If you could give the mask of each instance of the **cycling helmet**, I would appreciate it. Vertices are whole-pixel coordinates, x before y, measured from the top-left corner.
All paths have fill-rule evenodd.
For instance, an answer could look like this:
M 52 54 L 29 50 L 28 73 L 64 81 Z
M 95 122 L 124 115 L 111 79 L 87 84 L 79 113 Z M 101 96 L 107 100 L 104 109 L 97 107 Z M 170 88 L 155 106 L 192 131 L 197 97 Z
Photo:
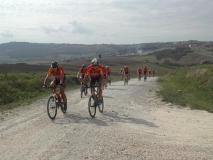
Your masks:
M 82 67 L 86 67 L 86 65 L 84 64 L 82 64 Z
M 58 62 L 57 61 L 53 61 L 51 64 L 52 69 L 53 68 L 56 68 L 58 66 Z
M 108 68 L 108 66 L 105 67 Z
M 93 66 L 97 66 L 98 65 L 98 61 L 97 58 L 94 58 L 91 62 L 91 63 Z
M 124 67 L 127 68 L 127 66 Z

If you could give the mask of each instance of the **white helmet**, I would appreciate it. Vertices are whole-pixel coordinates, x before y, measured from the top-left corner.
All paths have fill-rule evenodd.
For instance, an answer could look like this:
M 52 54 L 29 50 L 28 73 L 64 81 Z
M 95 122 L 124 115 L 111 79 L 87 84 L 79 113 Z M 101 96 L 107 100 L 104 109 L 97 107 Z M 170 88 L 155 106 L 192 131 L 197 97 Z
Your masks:
M 97 58 L 94 58 L 91 62 L 92 65 L 97 66 L 98 65 L 98 61 Z

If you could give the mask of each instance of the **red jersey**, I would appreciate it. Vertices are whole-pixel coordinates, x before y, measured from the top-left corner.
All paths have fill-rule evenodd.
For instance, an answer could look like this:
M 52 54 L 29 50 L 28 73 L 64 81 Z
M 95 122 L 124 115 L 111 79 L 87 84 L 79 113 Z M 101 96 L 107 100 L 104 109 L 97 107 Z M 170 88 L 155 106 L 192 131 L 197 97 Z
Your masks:
M 98 67 L 97 68 L 93 68 L 93 65 L 92 64 L 88 66 L 86 70 L 86 73 L 84 73 L 88 76 L 89 74 L 91 78 L 97 78 L 102 75 L 103 75 L 103 70 L 102 66 L 98 65 Z
M 106 72 L 108 73 L 112 71 L 111 70 L 108 66 L 108 68 L 106 68 Z
M 123 70 L 125 73 L 130 72 L 129 68 L 123 68 Z
M 147 71 L 148 70 L 146 66 L 145 68 L 144 66 L 143 71 Z
M 107 70 L 105 68 L 101 68 L 103 69 L 103 74 L 106 75 L 107 74 Z
M 84 74 L 85 76 L 86 68 L 80 68 L 79 70 L 79 74 L 80 72 L 83 76 Z
M 137 73 L 141 73 L 142 72 L 141 68 L 138 68 L 137 71 Z
M 60 66 L 58 66 L 57 69 L 57 71 L 54 71 L 52 67 L 50 68 L 49 69 L 47 74 L 50 75 L 52 74 L 57 81 L 60 81 L 61 75 L 64 74 L 64 69 Z

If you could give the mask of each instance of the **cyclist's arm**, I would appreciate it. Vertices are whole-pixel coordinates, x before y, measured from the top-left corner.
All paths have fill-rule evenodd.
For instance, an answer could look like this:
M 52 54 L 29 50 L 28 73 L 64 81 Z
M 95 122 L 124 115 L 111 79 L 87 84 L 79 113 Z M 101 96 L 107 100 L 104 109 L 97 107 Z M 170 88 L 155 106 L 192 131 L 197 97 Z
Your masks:
M 48 73 L 44 80 L 44 81 L 45 86 L 50 76 Z
M 80 77 L 80 73 L 78 72 L 76 77 L 79 78 Z
M 60 84 L 63 84 L 64 74 L 63 72 L 60 76 Z

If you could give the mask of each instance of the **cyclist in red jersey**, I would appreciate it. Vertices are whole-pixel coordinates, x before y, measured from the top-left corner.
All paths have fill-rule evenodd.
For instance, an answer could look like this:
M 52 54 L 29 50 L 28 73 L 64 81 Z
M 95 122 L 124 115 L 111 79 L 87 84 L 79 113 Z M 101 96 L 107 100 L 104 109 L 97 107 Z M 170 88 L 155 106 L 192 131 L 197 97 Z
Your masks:
M 123 71 L 123 68 L 121 68 L 120 70 L 121 78 L 121 82 L 124 78 Z
M 130 80 L 130 71 L 128 67 L 126 65 L 123 69 L 123 75 L 127 75 L 128 80 Z
M 60 91 L 59 91 L 62 96 L 62 97 L 64 104 L 64 110 L 66 113 L 67 107 L 67 98 L 65 93 L 66 81 L 66 76 L 64 70 L 61 66 L 59 66 L 57 61 L 53 61 L 50 68 L 48 70 L 47 75 L 44 80 L 44 86 L 42 87 L 47 87 L 46 83 L 48 82 L 50 76 L 52 75 L 54 76 L 54 80 L 51 81 L 50 86 L 55 87 L 53 86 L 59 85 L 61 86 Z
M 86 65 L 84 64 L 82 64 L 82 66 L 79 70 L 77 74 L 77 78 L 78 78 L 81 84 L 82 84 L 85 74 L 86 70 Z M 88 82 L 87 84 L 88 80 L 85 85 L 86 85 L 86 93 L 87 95 L 87 90 Z
M 137 70 L 138 78 L 141 77 L 142 72 L 141 68 L 138 68 Z
M 90 82 L 90 86 L 94 85 L 96 82 L 99 83 L 99 102 L 101 103 L 103 102 L 102 93 L 102 89 L 101 85 L 103 82 L 103 77 L 104 79 L 103 73 L 103 69 L 101 65 L 99 65 L 98 61 L 95 57 L 91 62 L 91 63 L 87 68 L 84 79 L 84 84 L 86 81 L 88 76 L 90 76 L 91 81 Z
M 103 82 L 103 88 L 102 88 L 103 90 L 105 85 L 107 88 L 107 82 L 106 84 L 107 80 L 106 82 L 107 76 L 107 71 L 105 67 L 103 66 L 102 65 L 103 71 L 103 77 L 104 75 Z
M 148 69 L 147 68 L 145 65 L 143 68 L 143 73 L 145 77 L 147 74 Z
M 152 75 L 154 78 L 155 73 L 154 69 L 153 71 L 152 69 Z
M 151 74 L 151 70 L 148 71 L 149 77 L 150 79 Z

